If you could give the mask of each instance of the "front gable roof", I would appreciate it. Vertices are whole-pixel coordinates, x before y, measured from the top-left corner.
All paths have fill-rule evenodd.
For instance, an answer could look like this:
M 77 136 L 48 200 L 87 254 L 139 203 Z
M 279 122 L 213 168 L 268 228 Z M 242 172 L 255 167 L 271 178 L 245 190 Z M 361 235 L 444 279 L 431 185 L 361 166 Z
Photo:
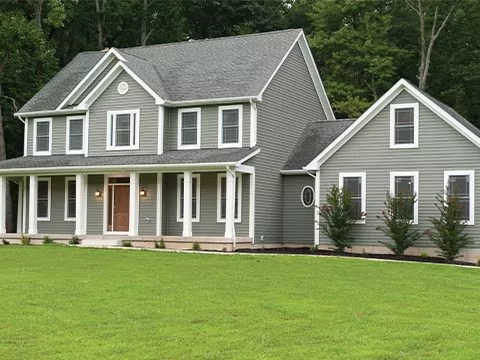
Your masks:
M 384 108 L 399 94 L 403 91 L 407 92 L 443 120 L 451 126 L 475 145 L 480 148 L 480 130 L 451 108 L 431 96 L 404 79 L 401 79 L 357 119 L 358 120 L 321 152 L 303 169 L 308 170 L 318 170 L 319 166 L 322 164 L 344 145 Z

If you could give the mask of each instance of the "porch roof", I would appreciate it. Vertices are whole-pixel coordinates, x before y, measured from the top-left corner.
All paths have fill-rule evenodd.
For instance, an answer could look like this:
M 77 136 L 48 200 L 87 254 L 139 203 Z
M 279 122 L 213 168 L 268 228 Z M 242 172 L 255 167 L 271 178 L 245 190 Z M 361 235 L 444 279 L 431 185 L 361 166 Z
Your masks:
M 92 170 L 99 172 L 110 170 L 160 170 L 166 168 L 172 169 L 178 167 L 179 171 L 183 169 L 197 167 L 201 168 L 239 165 L 258 153 L 259 148 L 248 148 L 207 149 L 195 150 L 182 150 L 168 151 L 160 155 L 118 155 L 102 156 L 66 155 L 38 156 L 29 156 L 10 159 L 0 162 L 0 175 L 5 174 L 17 175 L 22 174 L 39 173 L 76 172 L 85 172 Z

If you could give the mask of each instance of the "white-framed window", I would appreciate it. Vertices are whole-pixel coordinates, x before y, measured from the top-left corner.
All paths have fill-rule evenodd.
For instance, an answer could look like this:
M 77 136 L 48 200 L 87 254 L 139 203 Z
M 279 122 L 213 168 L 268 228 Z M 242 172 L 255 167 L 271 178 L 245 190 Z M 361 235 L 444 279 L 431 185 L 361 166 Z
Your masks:
M 219 106 L 218 111 L 218 148 L 242 147 L 242 134 L 243 112 L 243 105 L 229 105 L 227 106 Z
M 407 103 L 403 104 L 390 104 L 390 148 L 418 148 L 419 126 L 419 103 Z
M 303 188 L 300 195 L 300 199 L 303 206 L 308 208 L 312 206 L 314 202 L 314 189 L 312 188 L 313 187 L 308 185 L 304 187 Z
M 37 185 L 37 220 L 42 221 L 50 221 L 51 207 L 51 178 L 39 178 Z
M 413 224 L 418 224 L 418 213 L 419 191 L 419 175 L 418 171 L 409 171 L 407 172 L 390 172 L 390 195 L 395 196 L 401 194 L 415 198 L 416 200 L 410 213 L 410 218 Z
M 200 222 L 200 174 L 196 174 L 192 176 L 192 202 L 191 206 L 192 210 L 192 222 Z M 177 222 L 183 222 L 184 206 L 184 178 L 183 174 L 179 174 L 177 178 Z
M 350 173 L 339 173 L 339 189 L 347 189 L 350 193 L 352 197 L 353 205 L 353 212 L 352 216 L 356 219 L 356 223 L 361 224 L 365 224 L 366 204 L 366 172 L 352 172 Z
M 221 223 L 226 221 L 226 174 L 221 174 L 221 173 L 217 175 L 217 222 Z M 238 223 L 242 222 L 241 221 L 242 187 L 242 178 L 241 174 L 236 174 L 235 179 L 235 200 L 234 221 Z
M 179 109 L 178 114 L 178 149 L 200 149 L 201 125 L 201 108 L 187 108 L 185 109 Z
M 34 118 L 34 133 L 33 155 L 51 155 L 52 145 L 52 118 Z
M 66 154 L 84 154 L 85 120 L 85 116 L 69 116 L 66 120 Z
M 471 170 L 460 171 L 444 171 L 444 186 L 446 190 L 446 196 L 453 194 L 457 196 L 462 207 L 462 215 L 461 219 L 464 220 L 467 225 L 474 225 L 474 218 L 475 208 L 474 204 L 475 196 L 475 172 Z
M 133 109 L 135 110 L 115 111 L 107 111 L 107 150 L 120 150 L 139 149 L 140 114 L 140 109 Z
M 66 177 L 65 180 L 65 221 L 75 221 L 76 217 L 76 177 Z

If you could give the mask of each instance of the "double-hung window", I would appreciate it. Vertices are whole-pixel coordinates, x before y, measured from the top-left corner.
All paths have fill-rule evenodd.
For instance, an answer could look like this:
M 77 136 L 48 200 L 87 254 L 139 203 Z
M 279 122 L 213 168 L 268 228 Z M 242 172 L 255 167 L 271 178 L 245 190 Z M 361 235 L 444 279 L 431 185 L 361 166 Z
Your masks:
M 412 207 L 403 209 L 398 209 L 400 212 L 400 216 L 404 216 L 411 220 L 413 224 L 418 224 L 418 206 L 419 192 L 418 181 L 419 175 L 417 171 L 413 172 L 390 172 L 390 195 L 394 196 L 398 196 L 400 195 L 404 197 L 411 198 L 415 200 Z
M 419 107 L 418 103 L 412 103 L 410 104 L 394 104 L 390 105 L 390 148 L 418 148 L 419 117 Z
M 76 181 L 75 177 L 66 177 L 65 180 L 65 221 L 74 221 L 76 217 Z
M 136 110 L 116 111 L 107 111 L 107 150 L 118 150 L 139 149 L 140 109 L 134 109 Z
M 444 185 L 446 189 L 446 196 L 450 196 L 454 195 L 458 198 L 459 204 L 461 207 L 461 214 L 460 219 L 464 220 L 467 225 L 473 225 L 474 223 L 474 172 L 472 169 L 467 171 L 444 171 Z
M 51 201 L 51 178 L 39 178 L 37 186 L 37 220 L 42 221 L 50 221 Z
M 366 172 L 360 172 L 356 173 L 339 173 L 339 187 L 349 192 L 351 196 L 353 204 L 352 216 L 356 221 L 358 223 L 365 223 L 366 205 Z
M 178 149 L 200 149 L 201 120 L 201 108 L 190 108 L 188 109 L 180 109 L 178 113 Z
M 226 196 L 227 198 L 226 189 L 226 174 L 218 174 L 217 179 L 217 222 L 226 222 Z M 241 222 L 241 209 L 242 187 L 242 179 L 241 174 L 236 174 L 235 181 L 235 199 L 234 222 Z
M 66 153 L 69 154 L 80 154 L 84 153 L 84 129 L 85 121 L 84 117 L 77 117 L 71 116 L 73 117 L 67 117 L 67 129 L 66 133 L 67 135 L 66 142 L 67 146 Z
M 52 143 L 52 118 L 39 118 L 34 120 L 34 140 L 33 155 L 51 155 Z
M 243 105 L 231 105 L 229 106 L 219 106 L 218 119 L 218 147 L 221 148 L 238 147 L 242 147 L 242 139 Z
M 197 174 L 192 176 L 192 188 L 191 192 L 192 196 L 191 206 L 192 212 L 192 222 L 199 222 L 200 216 L 200 176 L 201 175 Z M 184 218 L 184 175 L 178 175 L 177 182 L 177 221 L 182 222 Z

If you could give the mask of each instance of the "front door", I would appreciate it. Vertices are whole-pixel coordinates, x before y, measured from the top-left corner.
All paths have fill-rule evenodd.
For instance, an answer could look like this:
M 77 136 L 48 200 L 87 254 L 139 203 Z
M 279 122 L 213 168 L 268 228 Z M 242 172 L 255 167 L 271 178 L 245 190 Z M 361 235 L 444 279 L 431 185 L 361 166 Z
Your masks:
M 113 178 L 109 180 L 108 189 L 108 225 L 107 227 L 108 231 L 117 232 L 129 232 L 129 193 L 130 191 L 129 178 Z M 128 183 L 125 181 L 128 180 Z

